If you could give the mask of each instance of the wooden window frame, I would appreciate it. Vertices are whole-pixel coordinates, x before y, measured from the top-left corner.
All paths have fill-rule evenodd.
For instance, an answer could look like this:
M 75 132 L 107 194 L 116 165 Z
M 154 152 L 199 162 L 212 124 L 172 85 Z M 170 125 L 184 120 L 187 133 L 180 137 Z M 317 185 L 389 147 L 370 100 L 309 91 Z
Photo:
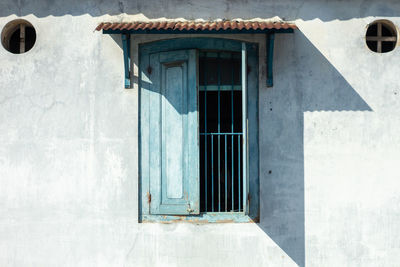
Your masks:
M 248 71 L 246 76 L 248 85 L 250 91 L 247 95 L 246 103 L 247 109 L 252 115 L 248 119 L 243 121 L 250 135 L 245 135 L 249 138 L 247 147 L 248 155 L 244 164 L 248 166 L 246 184 L 249 190 L 247 195 L 242 198 L 246 205 L 247 209 L 243 212 L 212 212 L 200 213 L 200 215 L 155 215 L 150 213 L 150 206 L 152 202 L 152 197 L 149 192 L 149 181 L 140 174 L 147 170 L 142 169 L 142 150 L 145 145 L 139 142 L 139 222 L 174 222 L 181 221 L 197 223 L 228 222 L 259 222 L 259 163 L 258 159 L 259 155 L 258 149 L 258 45 L 254 43 L 245 43 L 240 41 L 222 38 L 212 38 L 198 37 L 196 38 L 185 38 L 161 40 L 149 43 L 139 45 L 139 99 L 141 99 L 147 83 L 149 82 L 146 76 L 146 71 L 148 71 L 148 56 L 152 53 L 186 49 L 215 49 L 245 53 L 245 59 L 249 61 L 252 71 Z M 139 115 L 139 135 L 141 135 L 141 115 Z M 140 110 L 144 108 L 143 101 L 138 101 L 141 103 Z M 242 81 L 246 86 L 246 78 Z M 248 161 L 250 157 L 253 161 Z

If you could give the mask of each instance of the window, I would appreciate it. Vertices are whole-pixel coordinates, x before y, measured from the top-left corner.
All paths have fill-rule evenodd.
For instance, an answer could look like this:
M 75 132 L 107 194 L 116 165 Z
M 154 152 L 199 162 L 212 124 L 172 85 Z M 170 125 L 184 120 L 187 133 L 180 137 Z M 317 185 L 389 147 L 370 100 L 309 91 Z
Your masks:
M 19 20 L 14 20 L 10 22 L 3 28 L 1 36 L 2 40 L 2 44 L 5 49 L 12 53 L 17 54 L 21 54 L 26 52 L 30 50 L 34 46 L 36 39 L 36 32 L 33 26 L 26 20 L 18 19 Z
M 369 25 L 366 34 L 366 41 L 367 45 L 371 51 L 379 53 L 384 53 L 392 51 L 395 47 L 397 42 L 397 34 L 396 27 L 389 21 L 384 20 L 380 20 L 374 22 Z
M 183 38 L 162 41 L 141 45 L 139 49 L 140 59 L 140 189 L 141 198 L 140 209 L 141 221 L 181 221 L 206 222 L 233 221 L 239 222 L 256 221 L 259 213 L 258 189 L 258 120 L 257 116 L 258 96 L 258 47 L 254 44 L 246 44 L 238 41 L 210 38 Z

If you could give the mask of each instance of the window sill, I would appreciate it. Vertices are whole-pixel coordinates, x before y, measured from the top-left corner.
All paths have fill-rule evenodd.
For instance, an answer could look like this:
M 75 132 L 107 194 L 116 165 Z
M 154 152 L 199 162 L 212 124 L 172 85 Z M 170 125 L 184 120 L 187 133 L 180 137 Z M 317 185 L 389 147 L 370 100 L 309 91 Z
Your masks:
M 142 215 L 140 222 L 145 223 L 175 223 L 182 222 L 198 224 L 209 223 L 259 223 L 259 217 L 251 217 L 251 216 L 236 212 L 234 213 L 226 212 L 222 213 L 212 212 L 208 212 L 206 213 L 202 213 L 199 215 Z

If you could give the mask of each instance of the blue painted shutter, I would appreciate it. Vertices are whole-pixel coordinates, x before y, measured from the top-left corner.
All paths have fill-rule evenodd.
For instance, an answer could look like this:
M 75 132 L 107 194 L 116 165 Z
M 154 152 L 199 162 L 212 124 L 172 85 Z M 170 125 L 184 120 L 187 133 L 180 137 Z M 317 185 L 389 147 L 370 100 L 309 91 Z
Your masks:
M 150 54 L 150 86 L 151 92 L 149 101 L 150 115 L 149 123 L 150 137 L 149 141 L 150 191 L 151 197 L 150 214 L 173 214 L 177 215 L 194 214 L 199 214 L 199 153 L 198 130 L 197 91 L 197 50 L 180 50 Z

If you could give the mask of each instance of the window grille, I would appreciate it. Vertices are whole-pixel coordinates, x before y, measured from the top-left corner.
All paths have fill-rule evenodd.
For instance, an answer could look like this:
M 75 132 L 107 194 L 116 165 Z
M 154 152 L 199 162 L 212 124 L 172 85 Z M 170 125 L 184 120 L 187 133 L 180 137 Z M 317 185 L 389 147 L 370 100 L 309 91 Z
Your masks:
M 243 212 L 243 207 L 242 199 L 243 195 L 243 179 L 242 170 L 243 144 L 242 111 L 241 60 L 241 54 L 237 52 L 201 51 L 199 57 L 199 72 L 200 144 L 200 189 L 201 203 L 200 208 L 201 212 Z

